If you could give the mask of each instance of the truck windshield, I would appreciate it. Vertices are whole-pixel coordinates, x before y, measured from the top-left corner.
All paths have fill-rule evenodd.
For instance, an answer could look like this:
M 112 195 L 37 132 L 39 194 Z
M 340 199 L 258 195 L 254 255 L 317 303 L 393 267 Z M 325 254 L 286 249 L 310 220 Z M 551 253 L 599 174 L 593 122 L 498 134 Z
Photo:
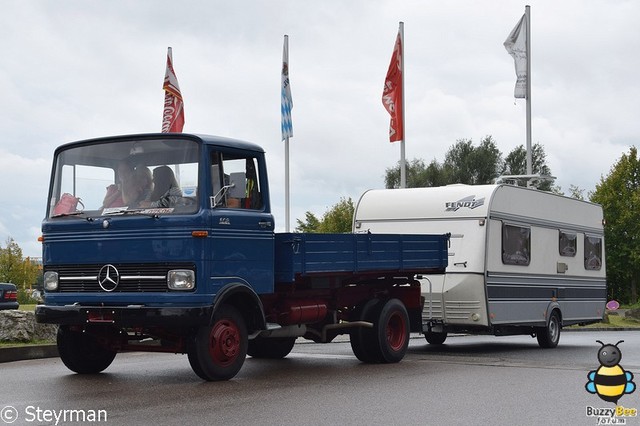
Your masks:
M 105 215 L 135 213 L 183 214 L 196 212 L 198 208 L 198 172 L 199 144 L 192 140 L 163 138 L 148 139 L 119 140 L 74 145 L 58 153 L 55 159 L 54 174 L 48 210 L 48 217 L 61 217 L 85 215 Z

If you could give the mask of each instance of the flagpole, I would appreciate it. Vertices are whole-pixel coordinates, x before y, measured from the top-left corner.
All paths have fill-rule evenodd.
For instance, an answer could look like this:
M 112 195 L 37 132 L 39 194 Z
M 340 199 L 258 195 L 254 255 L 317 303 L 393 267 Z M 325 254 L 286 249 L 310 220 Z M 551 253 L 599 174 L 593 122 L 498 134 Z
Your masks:
M 285 225 L 286 232 L 290 232 L 290 196 L 289 173 L 289 137 L 287 136 L 285 140 L 285 215 L 286 227 Z
M 530 11 L 530 6 L 526 4 L 525 9 L 526 33 L 526 53 L 527 57 L 526 61 L 527 67 L 526 73 L 527 77 L 526 82 L 526 169 L 527 167 L 526 174 L 530 176 L 533 174 L 532 167 L 532 143 L 531 108 L 531 50 L 530 46 L 531 40 Z
M 292 102 L 290 92 L 290 85 L 288 73 L 288 35 L 284 35 L 283 57 L 282 86 L 281 100 L 282 104 L 281 108 L 282 120 L 282 132 L 285 142 L 285 228 L 286 232 L 290 232 L 290 187 L 289 164 L 289 140 L 292 133 L 290 110 L 292 107 Z
M 406 79 L 404 63 L 405 50 L 404 37 L 404 24 L 401 20 L 399 24 L 399 30 L 402 49 L 401 60 L 402 83 L 401 87 L 402 93 L 401 97 L 402 97 L 401 109 L 402 113 L 402 121 L 403 137 L 401 141 L 400 180 L 400 188 L 406 188 L 406 166 L 405 143 L 406 136 L 405 117 L 406 114 L 405 109 L 405 77 Z
M 287 135 L 285 139 L 285 219 L 286 223 L 285 228 L 286 232 L 290 232 L 290 188 L 289 165 L 289 136 Z M 287 53 L 287 63 L 288 61 L 288 35 L 284 35 L 285 49 Z

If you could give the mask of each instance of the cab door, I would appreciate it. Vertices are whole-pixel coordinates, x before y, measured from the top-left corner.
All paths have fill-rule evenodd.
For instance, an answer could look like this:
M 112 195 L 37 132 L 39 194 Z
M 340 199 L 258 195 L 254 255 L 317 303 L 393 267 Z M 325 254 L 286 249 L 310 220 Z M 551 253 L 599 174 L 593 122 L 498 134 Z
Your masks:
M 211 240 L 211 279 L 220 286 L 233 281 L 249 285 L 259 294 L 273 292 L 274 262 L 274 220 L 270 211 L 264 153 L 241 150 L 227 149 L 211 150 L 210 155 L 211 193 L 209 197 Z

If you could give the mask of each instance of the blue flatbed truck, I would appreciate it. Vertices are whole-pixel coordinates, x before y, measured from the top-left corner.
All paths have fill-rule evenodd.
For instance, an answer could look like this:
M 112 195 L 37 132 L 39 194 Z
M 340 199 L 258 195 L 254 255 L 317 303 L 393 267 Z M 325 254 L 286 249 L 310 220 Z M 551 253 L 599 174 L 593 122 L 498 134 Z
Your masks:
M 64 144 L 55 151 L 46 215 L 42 224 L 44 303 L 36 307 L 37 322 L 58 324 L 57 345 L 62 362 L 71 370 L 82 374 L 97 373 L 108 367 L 120 351 L 150 351 L 186 354 L 194 373 L 206 381 L 231 379 L 238 373 L 247 355 L 262 358 L 285 358 L 299 336 L 318 342 L 329 342 L 340 334 L 349 334 L 354 356 L 366 363 L 397 363 L 405 356 L 410 332 L 422 332 L 421 316 L 423 301 L 417 276 L 445 272 L 449 235 L 276 233 L 272 214 L 264 150 L 252 143 L 203 135 L 162 133 L 108 137 Z M 156 176 L 153 189 L 140 175 L 150 177 L 169 167 L 173 175 L 173 188 L 165 192 Z M 136 199 L 134 188 L 142 189 L 143 197 Z

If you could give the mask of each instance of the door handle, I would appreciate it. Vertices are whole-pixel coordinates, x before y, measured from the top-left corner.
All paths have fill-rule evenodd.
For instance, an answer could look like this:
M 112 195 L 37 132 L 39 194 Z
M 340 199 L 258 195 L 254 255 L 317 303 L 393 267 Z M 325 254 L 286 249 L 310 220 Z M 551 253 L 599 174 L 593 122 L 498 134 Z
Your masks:
M 259 226 L 264 229 L 271 228 L 272 226 L 272 222 L 270 221 L 259 221 Z

